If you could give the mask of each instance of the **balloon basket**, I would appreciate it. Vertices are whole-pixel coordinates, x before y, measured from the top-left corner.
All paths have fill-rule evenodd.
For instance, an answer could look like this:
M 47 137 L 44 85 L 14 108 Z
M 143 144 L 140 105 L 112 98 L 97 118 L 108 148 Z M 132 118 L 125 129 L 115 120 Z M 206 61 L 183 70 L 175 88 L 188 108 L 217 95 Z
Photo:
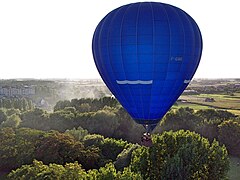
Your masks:
M 151 147 L 152 145 L 152 141 L 151 134 L 148 132 L 147 132 L 143 134 L 141 138 L 141 145 L 148 147 Z

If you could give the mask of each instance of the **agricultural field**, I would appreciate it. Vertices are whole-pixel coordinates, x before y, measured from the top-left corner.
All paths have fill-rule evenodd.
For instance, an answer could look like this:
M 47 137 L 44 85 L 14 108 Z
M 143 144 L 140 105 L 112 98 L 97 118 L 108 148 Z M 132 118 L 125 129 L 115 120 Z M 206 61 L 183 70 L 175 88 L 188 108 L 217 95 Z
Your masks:
M 230 160 L 230 169 L 228 173 L 228 178 L 231 180 L 239 180 L 240 178 L 240 158 L 230 156 L 229 158 Z
M 230 95 L 218 94 L 209 94 L 189 95 L 182 95 L 174 106 L 173 108 L 188 107 L 192 108 L 196 110 L 203 109 L 212 108 L 217 109 L 226 110 L 233 113 L 237 115 L 240 115 L 240 93 L 234 93 Z
M 188 107 L 192 108 L 196 110 L 203 109 L 213 108 L 215 109 L 226 110 L 233 113 L 237 115 L 240 115 L 240 79 L 193 79 L 187 88 L 184 92 L 179 98 L 178 100 L 172 108 Z

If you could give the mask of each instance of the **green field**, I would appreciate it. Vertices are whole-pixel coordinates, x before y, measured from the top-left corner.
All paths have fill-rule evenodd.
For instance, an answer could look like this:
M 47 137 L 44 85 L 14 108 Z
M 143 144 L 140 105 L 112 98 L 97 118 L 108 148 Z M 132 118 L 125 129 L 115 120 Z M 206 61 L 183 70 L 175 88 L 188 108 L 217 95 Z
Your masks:
M 228 173 L 228 178 L 231 180 L 240 180 L 240 158 L 234 157 L 230 157 L 230 169 Z
M 196 110 L 203 109 L 211 108 L 218 109 L 227 110 L 237 115 L 240 115 L 240 93 L 236 93 L 232 96 L 228 95 L 216 94 L 210 94 L 190 95 L 183 95 L 178 98 L 182 101 L 181 102 L 177 102 L 177 105 L 174 105 L 173 108 L 188 107 L 192 108 Z M 206 98 L 212 98 L 215 100 L 212 102 L 205 102 Z

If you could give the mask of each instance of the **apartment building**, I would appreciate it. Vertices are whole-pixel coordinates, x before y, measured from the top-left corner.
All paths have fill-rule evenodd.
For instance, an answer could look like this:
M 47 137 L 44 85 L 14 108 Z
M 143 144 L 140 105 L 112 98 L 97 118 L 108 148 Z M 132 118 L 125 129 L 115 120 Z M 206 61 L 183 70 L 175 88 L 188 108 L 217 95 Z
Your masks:
M 10 97 L 17 96 L 27 96 L 34 95 L 35 93 L 35 87 L 33 86 L 0 86 L 0 96 Z

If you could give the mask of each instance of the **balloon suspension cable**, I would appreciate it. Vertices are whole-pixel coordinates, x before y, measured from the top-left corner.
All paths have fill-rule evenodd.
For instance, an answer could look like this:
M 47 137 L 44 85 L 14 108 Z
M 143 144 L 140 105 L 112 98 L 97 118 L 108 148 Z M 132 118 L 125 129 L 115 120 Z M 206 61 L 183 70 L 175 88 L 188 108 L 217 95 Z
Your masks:
M 151 133 L 156 126 L 158 124 L 145 124 L 143 125 L 146 130 L 146 133 Z

